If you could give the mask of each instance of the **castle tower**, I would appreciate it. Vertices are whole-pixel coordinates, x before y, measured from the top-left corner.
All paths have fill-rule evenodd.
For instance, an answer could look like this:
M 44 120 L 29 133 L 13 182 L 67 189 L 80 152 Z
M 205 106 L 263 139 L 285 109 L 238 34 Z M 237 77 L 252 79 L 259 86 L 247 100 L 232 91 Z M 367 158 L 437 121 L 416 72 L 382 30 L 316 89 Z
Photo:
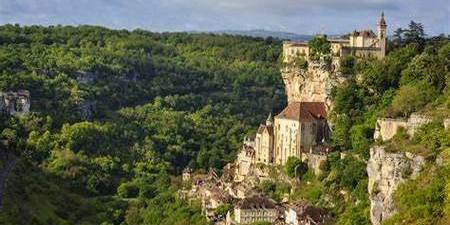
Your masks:
M 384 12 L 382 12 L 381 16 L 378 22 L 377 30 L 378 32 L 377 36 L 379 40 L 379 46 L 381 50 L 382 57 L 384 57 L 386 54 L 387 36 L 387 26 L 386 22 L 384 18 Z

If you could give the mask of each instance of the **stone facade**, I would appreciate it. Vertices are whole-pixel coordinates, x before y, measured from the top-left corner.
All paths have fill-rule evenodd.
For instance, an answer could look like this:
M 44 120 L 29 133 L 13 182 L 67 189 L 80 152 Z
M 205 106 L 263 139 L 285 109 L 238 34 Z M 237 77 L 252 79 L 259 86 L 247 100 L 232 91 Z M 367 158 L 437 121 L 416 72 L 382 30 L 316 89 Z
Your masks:
M 425 163 L 425 158 L 409 153 L 389 153 L 385 151 L 384 147 L 376 146 L 370 149 L 370 158 L 367 163 L 368 183 L 368 191 L 371 204 L 370 211 L 370 218 L 373 225 L 380 225 L 382 221 L 392 216 L 396 212 L 393 194 L 400 183 L 407 178 L 416 176 L 422 169 Z
M 302 202 L 288 205 L 285 209 L 284 216 L 286 225 L 320 225 L 327 224 L 330 220 L 331 217 L 327 214 L 325 210 L 318 208 L 313 207 Z
M 319 152 L 314 152 L 302 153 L 302 161 L 306 161 L 308 165 L 308 168 L 311 168 L 314 172 L 315 175 L 320 175 L 322 171 L 321 172 L 320 166 L 327 161 L 329 150 L 326 148 Z
M 384 18 L 384 14 L 382 14 L 377 25 L 377 35 L 371 30 L 364 30 L 352 32 L 347 39 L 329 39 L 331 47 L 331 52 L 333 56 L 342 57 L 342 56 L 351 55 L 358 57 L 369 57 L 382 58 L 386 55 L 387 33 L 387 26 Z M 309 58 L 310 50 L 306 42 L 293 42 L 284 42 L 283 47 L 284 62 L 289 62 L 295 57 L 299 56 Z
M 276 202 L 272 200 L 262 196 L 253 196 L 243 199 L 237 203 L 234 209 L 234 217 L 233 222 L 229 222 L 229 224 L 249 224 L 262 221 L 269 222 L 274 222 L 278 217 L 278 211 L 276 208 Z
M 255 148 L 251 145 L 255 145 L 253 141 L 251 144 L 245 143 L 244 144 L 241 151 L 239 153 L 236 160 L 235 167 L 235 172 L 234 181 L 239 182 L 245 179 L 246 175 L 250 173 L 252 163 L 254 162 L 256 153 Z
M 279 114 L 275 118 L 275 139 L 274 162 L 281 165 L 285 164 L 288 158 L 292 156 L 302 158 L 302 152 L 309 152 L 317 146 L 322 145 L 325 140 L 329 138 L 329 129 L 326 120 L 326 108 L 324 104 L 319 102 L 294 102 L 296 103 L 291 103 Z
M 261 124 L 257 132 L 255 140 L 255 145 L 257 150 L 256 153 L 256 162 L 265 164 L 267 165 L 273 162 L 273 152 L 274 134 L 273 123 L 271 115 L 267 118 L 267 119 L 265 124 Z
M 24 115 L 30 113 L 31 99 L 29 91 L 23 90 L 21 90 L 17 92 L 0 92 L 0 112 L 2 112 L 6 113 L 10 115 Z

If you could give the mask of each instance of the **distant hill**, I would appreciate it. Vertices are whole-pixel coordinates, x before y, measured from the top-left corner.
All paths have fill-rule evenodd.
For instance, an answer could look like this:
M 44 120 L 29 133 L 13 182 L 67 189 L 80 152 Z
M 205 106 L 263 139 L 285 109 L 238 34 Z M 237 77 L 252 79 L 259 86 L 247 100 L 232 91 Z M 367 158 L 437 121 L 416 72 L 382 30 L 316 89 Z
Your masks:
M 287 32 L 273 31 L 263 30 L 257 29 L 259 30 L 249 30 L 245 31 L 235 30 L 227 30 L 215 31 L 211 33 L 220 34 L 226 34 L 239 35 L 257 37 L 266 38 L 272 36 L 270 37 L 278 38 L 283 40 L 287 40 L 304 41 L 311 39 L 314 35 L 306 35 Z

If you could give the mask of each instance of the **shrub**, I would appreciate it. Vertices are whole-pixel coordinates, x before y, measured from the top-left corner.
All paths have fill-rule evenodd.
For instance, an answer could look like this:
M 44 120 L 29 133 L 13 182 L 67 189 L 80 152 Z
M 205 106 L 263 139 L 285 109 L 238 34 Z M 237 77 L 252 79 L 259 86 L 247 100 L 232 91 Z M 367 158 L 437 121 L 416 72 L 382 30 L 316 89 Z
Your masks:
M 137 185 L 135 183 L 131 182 L 125 182 L 127 183 L 122 183 L 117 189 L 117 195 L 123 198 L 133 198 L 137 197 L 139 193 L 139 189 Z
M 289 157 L 285 165 L 285 171 L 288 176 L 292 178 L 296 176 L 297 174 L 297 177 L 301 177 L 308 169 L 308 167 L 306 163 L 302 162 L 299 158 L 295 157 Z
M 348 56 L 341 57 L 340 60 L 340 72 L 347 75 L 353 75 L 355 72 L 355 66 L 356 62 L 355 57 L 354 57 L 350 55 L 346 55 Z

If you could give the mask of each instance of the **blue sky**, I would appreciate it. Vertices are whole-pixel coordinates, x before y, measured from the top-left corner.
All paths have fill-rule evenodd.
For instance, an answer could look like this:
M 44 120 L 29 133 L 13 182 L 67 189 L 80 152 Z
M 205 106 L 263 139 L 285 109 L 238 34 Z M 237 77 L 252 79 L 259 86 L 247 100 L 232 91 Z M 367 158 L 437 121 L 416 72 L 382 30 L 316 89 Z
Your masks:
M 374 28 L 377 18 L 381 11 L 385 12 L 390 31 L 396 28 L 405 26 L 411 19 L 425 24 L 426 32 L 431 34 L 450 33 L 450 0 L 0 0 L 0 24 L 10 23 L 50 25 L 54 24 L 75 25 L 84 24 L 99 25 L 114 28 L 123 28 L 130 29 L 139 28 L 155 31 L 211 31 L 232 29 L 237 30 L 264 29 L 268 30 L 292 32 L 302 34 L 313 34 L 320 33 L 335 34 L 348 32 L 360 28 Z

